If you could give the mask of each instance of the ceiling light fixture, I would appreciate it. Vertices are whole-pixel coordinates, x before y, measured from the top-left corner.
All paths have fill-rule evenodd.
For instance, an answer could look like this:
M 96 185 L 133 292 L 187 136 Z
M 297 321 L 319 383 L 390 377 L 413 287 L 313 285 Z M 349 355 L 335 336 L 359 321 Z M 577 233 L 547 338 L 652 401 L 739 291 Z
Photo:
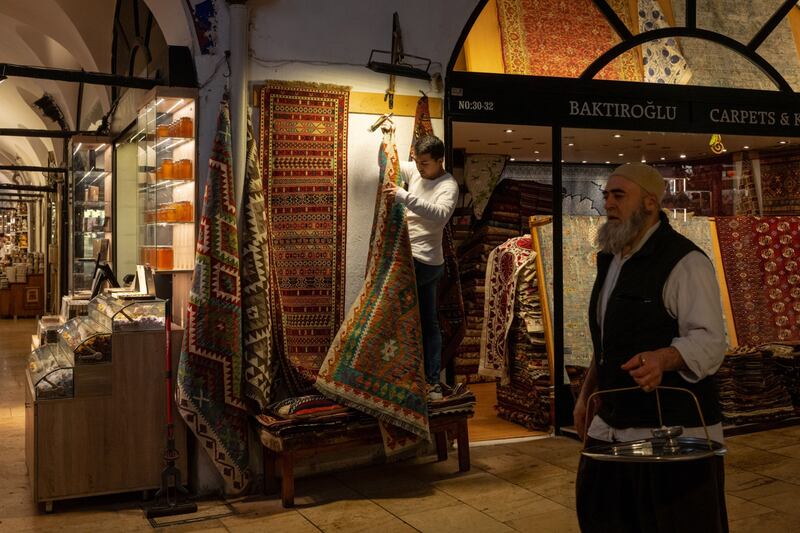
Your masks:
M 515 131 L 512 129 L 504 129 L 505 133 L 512 133 Z
M 513 162 L 513 161 L 517 160 L 513 157 L 509 158 L 509 160 Z
M 646 159 L 643 158 L 641 161 L 641 163 L 645 163 L 647 162 Z
M 588 162 L 585 160 L 583 160 L 582 163 L 585 164 Z
M 574 143 L 569 143 L 568 145 L 569 147 L 573 147 L 574 145 Z
M 787 144 L 788 141 L 782 140 L 778 142 L 782 145 Z
M 625 155 L 622 153 L 618 153 L 618 157 L 622 157 Z
M 613 137 L 616 138 L 621 138 L 621 134 L 614 134 Z
M 682 159 L 685 159 L 687 157 L 686 154 L 680 154 L 680 156 L 678 156 Z
M 605 161 L 605 164 L 609 164 L 612 162 L 608 161 Z
M 663 161 L 667 158 L 664 157 L 660 157 L 660 160 Z
M 742 149 L 746 150 L 750 149 L 750 147 L 746 145 L 742 147 L 744 148 Z
M 538 154 L 541 152 L 538 150 L 534 150 L 534 154 Z
M 538 162 L 541 160 L 538 158 L 534 160 L 537 162 Z

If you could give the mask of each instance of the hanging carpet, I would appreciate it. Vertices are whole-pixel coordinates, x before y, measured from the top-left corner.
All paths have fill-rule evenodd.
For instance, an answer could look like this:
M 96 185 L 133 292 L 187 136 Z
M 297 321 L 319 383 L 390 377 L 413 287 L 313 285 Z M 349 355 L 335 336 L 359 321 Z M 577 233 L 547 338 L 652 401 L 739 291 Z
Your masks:
M 644 81 L 652 83 L 681 84 L 688 84 L 692 76 L 692 72 L 678 45 L 675 36 L 665 39 L 658 39 L 644 43 L 642 47 L 643 51 Z M 640 32 L 669 28 L 669 24 L 658 0 L 638 0 L 639 13 L 639 28 Z
M 488 258 L 484 292 L 485 296 L 484 319 L 480 344 L 480 359 L 479 374 L 501 379 L 501 384 L 508 384 L 510 380 L 508 349 L 508 334 L 514 317 L 517 283 L 521 271 L 529 267 L 536 257 L 536 253 L 532 251 L 531 236 L 526 236 L 510 239 L 492 251 Z
M 224 479 L 226 493 L 235 494 L 244 491 L 249 483 L 248 456 L 248 414 L 244 401 L 239 263 L 236 208 L 231 163 L 231 132 L 228 96 L 222 102 L 211 157 L 197 242 L 194 271 L 187 307 L 186 324 L 178 371 L 177 403 L 180 413 Z
M 800 216 L 775 217 L 737 216 L 733 217 L 716 217 L 716 223 L 722 260 L 739 345 L 754 346 L 768 342 L 800 340 L 800 224 Z
M 406 208 L 400 203 L 388 203 L 385 194 L 380 194 L 376 208 L 377 215 L 368 257 L 367 275 L 363 286 L 334 339 L 320 370 L 316 383 L 318 390 L 335 401 L 374 416 L 381 421 L 386 452 L 391 454 L 413 441 L 414 437 L 429 438 L 428 416 L 417 292 L 409 238 L 406 223 Z M 399 161 L 392 133 L 387 133 L 384 137 L 379 157 L 381 172 L 379 191 L 387 180 L 400 184 Z
M 621 41 L 591 0 L 560 1 L 544 0 L 497 0 L 498 17 L 500 26 L 502 53 L 506 74 L 518 74 L 577 78 L 597 58 Z M 634 51 L 628 51 L 599 72 L 595 79 L 630 81 L 642 81 L 642 69 L 638 56 Z M 629 20 L 627 0 L 612 0 L 609 4 L 623 20 Z
M 442 336 L 441 361 L 441 367 L 445 368 L 456 352 L 464 337 L 466 328 L 464 304 L 461 289 L 459 267 L 450 222 L 444 227 L 442 243 L 445 270 L 438 283 L 438 319 Z M 430 116 L 428 97 L 423 95 L 418 101 L 416 109 L 413 138 L 411 143 L 410 158 L 413 159 L 413 148 L 418 139 L 425 136 L 434 134 Z
M 244 344 L 245 370 L 245 389 L 246 397 L 253 401 L 258 413 L 262 412 L 271 403 L 273 383 L 278 371 L 272 343 L 272 323 L 270 303 L 270 274 L 263 183 L 257 145 L 253 133 L 252 124 L 248 116 L 247 145 L 247 162 L 242 210 L 243 216 L 241 272 L 242 278 L 242 333 Z
M 266 195 L 269 255 L 272 280 L 271 305 L 278 353 L 292 394 L 299 395 L 312 387 L 321 364 L 344 315 L 347 157 L 346 153 L 349 91 L 346 87 L 289 82 L 268 81 L 260 93 L 261 133 L 261 153 L 264 169 L 264 190 Z

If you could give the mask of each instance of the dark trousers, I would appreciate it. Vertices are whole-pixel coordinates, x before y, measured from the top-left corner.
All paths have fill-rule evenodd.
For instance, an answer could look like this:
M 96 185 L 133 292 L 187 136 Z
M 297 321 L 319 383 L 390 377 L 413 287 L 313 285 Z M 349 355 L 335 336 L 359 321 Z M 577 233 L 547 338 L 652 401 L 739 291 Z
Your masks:
M 706 533 L 727 532 L 728 528 L 724 489 L 724 464 L 721 456 L 697 460 L 660 463 L 627 463 L 600 461 L 581 456 L 576 483 L 576 503 L 579 522 L 582 533 L 631 533 L 654 532 Z M 589 438 L 586 447 L 608 444 Z
M 438 281 L 444 273 L 444 265 L 431 266 L 420 262 L 415 259 L 414 261 L 422 334 L 424 361 L 426 380 L 427 384 L 438 384 L 441 367 L 441 357 L 442 339 L 438 319 L 438 310 L 437 295 Z

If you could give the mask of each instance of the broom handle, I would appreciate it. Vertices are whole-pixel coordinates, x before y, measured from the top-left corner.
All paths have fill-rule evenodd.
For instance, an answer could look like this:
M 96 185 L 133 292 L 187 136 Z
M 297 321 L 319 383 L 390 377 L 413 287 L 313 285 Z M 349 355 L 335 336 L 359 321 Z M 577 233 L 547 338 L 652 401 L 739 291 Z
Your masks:
M 172 402 L 171 347 L 171 299 L 165 300 L 165 331 L 166 335 L 165 350 L 165 365 L 166 387 L 167 393 L 166 397 L 167 409 L 167 415 L 168 437 L 173 438 Z

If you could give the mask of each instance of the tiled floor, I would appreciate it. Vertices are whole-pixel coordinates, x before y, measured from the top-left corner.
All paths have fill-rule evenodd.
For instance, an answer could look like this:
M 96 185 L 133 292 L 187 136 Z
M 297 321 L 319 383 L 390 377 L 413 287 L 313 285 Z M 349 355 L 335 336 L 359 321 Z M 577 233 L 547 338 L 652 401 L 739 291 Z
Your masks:
M 574 510 L 574 478 L 578 460 L 578 443 L 562 438 L 472 448 L 472 472 L 458 475 L 456 457 L 439 464 L 429 459 L 302 479 L 297 482 L 296 509 L 284 510 L 277 498 L 256 497 L 233 500 L 234 515 L 161 529 L 170 532 L 303 532 L 328 531 L 337 532 L 378 531 L 388 533 L 411 531 L 450 532 L 534 531 L 541 533 L 578 531 Z M 0 321 L 0 531 L 65 531 L 86 532 L 150 530 L 134 494 L 57 503 L 55 514 L 44 515 L 33 505 L 24 459 L 23 374 L 34 321 Z M 728 439 L 727 486 L 731 532 L 800 532 L 800 426 Z M 212 515 L 214 502 L 200 504 Z

